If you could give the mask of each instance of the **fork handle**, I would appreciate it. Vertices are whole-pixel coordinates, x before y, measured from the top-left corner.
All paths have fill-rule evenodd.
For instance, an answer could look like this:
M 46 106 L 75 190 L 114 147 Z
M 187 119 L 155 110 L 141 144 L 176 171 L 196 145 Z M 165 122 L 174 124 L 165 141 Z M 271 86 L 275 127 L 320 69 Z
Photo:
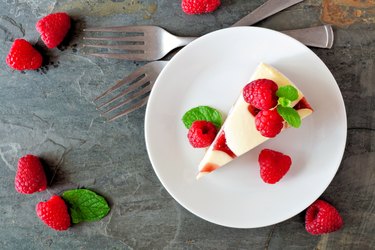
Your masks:
M 299 29 L 282 31 L 281 32 L 292 37 L 306 45 L 321 48 L 332 48 L 333 44 L 334 38 L 333 30 L 331 25 L 323 25 L 319 26 L 308 28 Z
M 231 26 L 249 26 L 254 24 L 289 7 L 296 4 L 301 2 L 305 0 L 268 0 L 263 4 L 246 16 Z
M 292 30 L 279 31 L 294 38 L 295 39 L 308 46 L 320 48 L 332 48 L 334 40 L 334 35 L 333 30 L 331 25 L 323 25 L 319 26 Z M 179 46 L 184 46 L 198 38 L 196 37 L 181 37 Z

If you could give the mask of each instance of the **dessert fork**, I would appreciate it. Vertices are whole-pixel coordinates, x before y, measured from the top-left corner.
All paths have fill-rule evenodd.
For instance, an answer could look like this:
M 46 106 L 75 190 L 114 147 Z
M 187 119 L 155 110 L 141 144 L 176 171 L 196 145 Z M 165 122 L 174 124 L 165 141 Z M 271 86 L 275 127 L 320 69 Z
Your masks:
M 115 50 L 120 50 L 120 53 L 89 53 L 89 55 L 107 58 L 112 58 L 136 61 L 152 61 L 161 59 L 171 51 L 176 48 L 186 45 L 198 37 L 178 37 L 171 34 L 162 28 L 157 26 L 120 26 L 118 27 L 100 27 L 83 29 L 86 32 L 102 32 L 121 33 L 122 37 L 104 36 L 86 36 L 82 39 L 89 41 L 121 42 L 121 44 L 112 45 L 92 44 L 85 44 L 82 46 L 93 48 Z M 240 20 L 231 26 L 246 26 L 251 25 L 280 11 L 291 6 L 303 1 L 304 0 L 268 0 L 262 5 Z
M 119 81 L 113 86 L 105 91 L 94 100 L 96 107 L 100 112 L 102 117 L 106 117 L 108 121 L 113 121 L 138 109 L 145 105 L 148 100 L 149 94 L 159 74 L 169 61 L 154 61 L 146 64 L 136 70 L 126 77 Z M 127 97 L 121 101 L 121 97 Z M 110 94 L 114 94 L 113 98 Z M 108 96 L 107 100 L 103 101 Z M 115 105 L 109 106 L 114 103 Z
M 143 106 L 147 103 L 149 94 L 159 74 L 168 62 L 169 61 L 155 61 L 146 64 L 118 82 L 113 86 L 97 97 L 94 101 L 102 116 L 106 117 L 108 121 L 113 121 Z M 283 31 L 283 33 L 291 36 L 307 45 L 324 48 L 331 48 L 333 43 L 333 31 L 331 25 L 323 25 L 315 27 L 302 29 Z

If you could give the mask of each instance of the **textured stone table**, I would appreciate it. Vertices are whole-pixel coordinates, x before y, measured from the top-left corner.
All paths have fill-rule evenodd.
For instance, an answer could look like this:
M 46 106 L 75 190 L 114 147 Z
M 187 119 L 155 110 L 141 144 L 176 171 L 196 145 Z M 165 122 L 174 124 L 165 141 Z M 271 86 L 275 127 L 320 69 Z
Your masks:
M 375 2 L 371 0 L 366 1 L 342 0 L 307 0 L 256 25 L 277 30 L 308 27 L 327 22 L 334 24 L 336 39 L 332 50 L 312 49 L 327 65 L 335 77 L 344 97 L 348 118 L 348 132 L 347 145 L 340 169 L 323 196 L 340 210 L 345 222 L 344 228 L 337 232 L 322 236 L 310 236 L 304 229 L 303 213 L 276 225 L 258 229 L 240 230 L 221 227 L 202 220 L 184 209 L 165 191 L 154 172 L 148 158 L 144 141 L 143 124 L 145 109 L 141 109 L 113 123 L 106 123 L 98 114 L 92 102 L 93 98 L 143 63 L 101 59 L 84 56 L 82 46 L 82 27 L 139 24 L 158 24 L 178 35 L 198 36 L 214 30 L 228 26 L 261 4 L 265 0 L 222 0 L 222 7 L 213 14 L 201 16 L 187 16 L 180 10 L 180 0 L 116 0 L 89 1 L 55 0 L 0 0 L 0 101 L 0 249 L 7 249 L 359 249 L 375 249 L 375 169 L 375 45 Z M 44 226 L 33 211 L 36 203 L 49 197 L 51 193 L 58 193 L 69 187 L 87 187 L 100 193 L 108 199 L 112 208 L 111 214 L 99 222 L 78 224 L 65 232 L 56 232 Z M 13 182 L 18 158 L 26 153 L 39 154 L 48 166 L 51 185 L 47 192 L 26 196 L 16 193 Z M 74 21 L 72 36 L 68 43 L 49 51 L 45 50 L 34 28 L 35 22 L 42 16 L 55 11 L 68 11 Z M 37 44 L 49 59 L 44 67 L 38 71 L 14 72 L 5 65 L 5 57 L 14 38 L 23 37 Z

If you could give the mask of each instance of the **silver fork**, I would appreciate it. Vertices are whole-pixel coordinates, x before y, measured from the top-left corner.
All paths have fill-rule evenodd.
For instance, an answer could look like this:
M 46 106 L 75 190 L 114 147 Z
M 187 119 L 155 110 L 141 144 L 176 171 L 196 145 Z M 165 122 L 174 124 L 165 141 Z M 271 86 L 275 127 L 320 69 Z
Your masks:
M 127 77 L 120 81 L 114 86 L 106 91 L 95 99 L 93 103 L 97 102 L 97 109 L 101 111 L 101 116 L 106 116 L 110 122 L 133 111 L 141 107 L 147 103 L 149 93 L 157 77 L 168 61 L 157 61 L 145 65 L 137 70 Z M 152 43 L 153 35 L 147 35 L 147 45 L 144 39 L 140 39 L 140 36 L 145 36 L 145 33 L 140 33 L 137 28 L 126 27 L 129 32 L 127 36 L 119 38 L 105 37 L 93 37 L 84 39 L 89 40 L 106 41 L 110 40 L 119 41 L 130 43 L 131 47 L 127 46 L 128 52 L 126 56 L 120 56 L 124 59 L 135 60 L 150 60 L 149 55 L 153 53 L 153 60 L 160 58 L 169 51 L 175 48 L 175 46 L 181 46 L 195 38 L 181 38 L 185 41 L 176 41 L 176 37 L 171 38 L 175 42 L 167 42 L 161 45 L 162 38 L 156 43 L 160 46 L 166 46 L 165 44 L 173 44 L 167 49 L 159 48 L 162 52 L 158 52 L 158 48 L 154 47 L 153 52 L 143 53 L 145 52 L 143 44 L 146 46 Z M 234 24 L 233 26 L 251 25 L 280 11 L 293 5 L 303 1 L 304 0 L 268 0 L 262 5 Z M 108 31 L 108 28 L 92 28 L 85 31 Z M 164 38 L 174 36 L 158 29 Z M 119 58 L 114 54 L 108 54 L 104 55 L 95 53 L 96 56 L 114 57 Z M 102 100 L 114 93 L 120 91 L 118 94 L 106 101 Z M 117 32 L 121 32 L 126 28 L 122 27 L 116 27 Z M 119 99 L 122 97 L 127 98 L 120 103 Z M 129 87 L 124 90 L 120 89 L 125 86 Z M 108 48 L 117 48 L 115 47 L 107 47 Z M 112 114 L 116 112 L 118 114 Z M 121 48 L 126 48 L 122 46 Z
M 143 106 L 147 103 L 150 92 L 159 74 L 168 62 L 169 61 L 155 61 L 146 64 L 118 82 L 95 99 L 94 102 L 103 117 L 106 117 L 108 121 L 113 121 Z M 324 25 L 310 28 L 284 31 L 282 32 L 293 37 L 307 45 L 323 48 L 331 48 L 333 43 L 333 31 L 331 25 Z
M 99 41 L 107 41 L 126 42 L 126 44 L 107 45 L 97 44 L 84 44 L 83 47 L 100 48 L 100 49 L 121 50 L 123 53 L 89 53 L 89 55 L 107 58 L 111 58 L 138 61 L 151 61 L 161 59 L 172 50 L 186 45 L 198 37 L 178 37 L 157 26 L 121 26 L 120 27 L 88 28 L 83 30 L 87 32 L 118 32 L 125 33 L 127 36 L 119 37 L 83 37 L 84 40 Z
M 136 70 L 126 77 L 119 81 L 112 87 L 108 89 L 96 98 L 93 102 L 97 105 L 96 107 L 100 112 L 102 117 L 106 117 L 108 121 L 113 121 L 143 106 L 147 103 L 150 92 L 159 74 L 168 62 L 169 61 L 155 61 L 146 64 Z M 108 97 L 109 99 L 98 103 L 101 99 Z M 119 101 L 121 97 L 126 97 L 123 101 Z M 110 94 L 114 94 L 114 96 L 110 98 Z M 118 113 L 112 114 L 114 111 L 118 111 Z M 114 103 L 115 105 L 109 106 Z
M 120 50 L 122 53 L 88 53 L 89 55 L 108 58 L 122 59 L 136 61 L 152 61 L 161 59 L 173 49 L 186 45 L 198 37 L 179 37 L 171 34 L 165 30 L 157 26 L 120 26 L 118 27 L 100 27 L 83 29 L 86 32 L 104 32 L 119 33 L 124 36 L 119 37 L 107 36 L 98 37 L 94 36 L 85 37 L 82 39 L 89 41 L 93 41 L 120 42 L 123 44 L 108 45 L 96 44 L 84 44 L 85 47 L 114 50 Z M 251 25 L 284 9 L 303 1 L 304 0 L 268 0 L 262 5 L 231 26 L 246 26 Z

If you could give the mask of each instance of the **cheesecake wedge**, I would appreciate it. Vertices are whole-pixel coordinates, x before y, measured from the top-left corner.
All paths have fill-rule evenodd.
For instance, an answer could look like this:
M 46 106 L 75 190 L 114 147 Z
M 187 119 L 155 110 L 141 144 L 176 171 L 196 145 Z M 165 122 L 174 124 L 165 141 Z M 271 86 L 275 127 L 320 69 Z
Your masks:
M 197 176 L 197 179 L 227 164 L 233 160 L 249 151 L 264 142 L 270 138 L 262 136 L 260 132 L 256 129 L 254 107 L 245 101 L 241 91 L 239 97 L 232 107 L 224 123 L 213 142 L 209 147 L 199 165 L 199 172 Z M 268 79 L 273 81 L 280 87 L 290 85 L 297 89 L 298 93 L 298 98 L 290 104 L 298 113 L 301 119 L 302 119 L 312 114 L 313 110 L 302 93 L 294 83 L 276 69 L 269 65 L 261 63 L 257 68 L 249 80 L 249 82 L 259 79 Z M 288 124 L 284 121 L 283 129 L 287 128 Z

